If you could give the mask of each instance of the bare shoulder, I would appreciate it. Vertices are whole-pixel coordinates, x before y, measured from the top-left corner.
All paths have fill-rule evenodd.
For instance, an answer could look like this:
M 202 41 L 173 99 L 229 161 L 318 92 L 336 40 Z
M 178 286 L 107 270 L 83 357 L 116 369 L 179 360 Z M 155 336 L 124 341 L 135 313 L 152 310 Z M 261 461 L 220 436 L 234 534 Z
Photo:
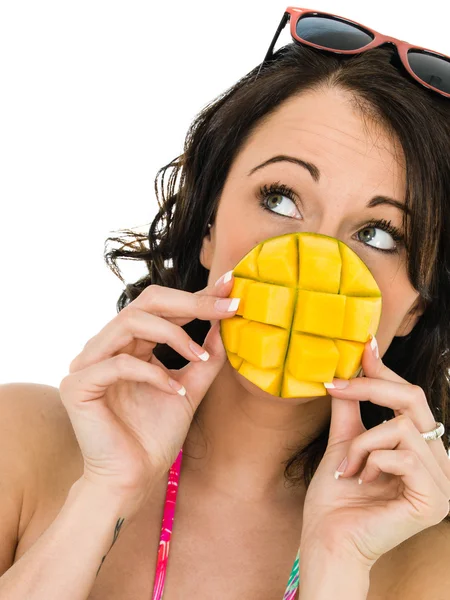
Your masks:
M 440 523 L 426 529 L 407 540 L 380 558 L 371 569 L 370 588 L 367 600 L 418 600 L 429 598 L 436 600 L 448 600 L 450 585 L 450 521 L 446 519 Z
M 8 456 L 8 468 L 16 474 L 18 484 L 22 489 L 22 501 L 19 536 L 20 539 L 39 504 L 47 495 L 51 495 L 56 487 L 64 486 L 64 478 L 73 483 L 80 468 L 81 455 L 76 437 L 66 410 L 60 399 L 59 389 L 49 385 L 33 383 L 8 383 L 0 385 L 0 417 L 2 421 L 2 452 Z
M 57 461 L 61 458 L 65 460 L 72 451 L 79 448 L 74 431 L 66 410 L 60 399 L 59 389 L 49 385 L 33 383 L 7 383 L 0 385 L 0 408 L 2 419 L 6 419 L 9 425 L 9 429 L 21 446 L 23 457 L 28 457 L 30 466 L 37 468 L 44 458 L 45 464 L 49 461 Z

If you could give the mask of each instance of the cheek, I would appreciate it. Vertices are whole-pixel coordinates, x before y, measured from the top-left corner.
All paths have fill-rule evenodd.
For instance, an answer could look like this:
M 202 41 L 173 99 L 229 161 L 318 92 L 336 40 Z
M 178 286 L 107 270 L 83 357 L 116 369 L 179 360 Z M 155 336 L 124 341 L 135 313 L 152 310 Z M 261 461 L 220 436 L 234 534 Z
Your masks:
M 215 222 L 215 236 L 211 266 L 210 281 L 214 280 L 235 267 L 240 260 L 250 251 L 252 247 L 258 243 L 256 240 L 253 244 L 251 233 L 245 223 L 242 219 L 229 219 L 223 210 L 222 213 L 217 215 Z
M 377 282 L 382 294 L 382 315 L 379 330 L 390 332 L 397 329 L 414 303 L 417 297 L 417 293 L 412 287 L 406 275 L 397 274 L 396 278 L 388 278 L 386 275 L 381 282 L 378 277 Z
M 239 202 L 239 197 L 228 197 L 223 195 L 219 204 L 216 220 L 216 237 L 214 261 L 229 269 L 234 268 L 239 261 L 255 246 L 268 237 L 278 234 L 273 229 L 266 232 L 263 226 L 263 222 L 258 218 L 258 213 L 253 210 L 249 210 L 248 205 L 243 200 Z

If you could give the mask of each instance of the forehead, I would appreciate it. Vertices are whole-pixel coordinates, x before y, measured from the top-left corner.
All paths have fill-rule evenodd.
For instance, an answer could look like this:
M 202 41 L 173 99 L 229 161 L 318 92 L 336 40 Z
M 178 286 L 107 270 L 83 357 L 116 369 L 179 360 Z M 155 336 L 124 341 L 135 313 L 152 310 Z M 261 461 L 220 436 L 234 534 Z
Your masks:
M 404 196 L 405 174 L 404 155 L 399 141 L 385 130 L 381 124 L 369 116 L 363 116 L 353 103 L 353 96 L 342 90 L 328 88 L 306 92 L 290 98 L 277 108 L 275 112 L 268 116 L 257 126 L 239 154 L 239 171 L 248 173 L 251 168 L 269 158 L 278 154 L 290 154 L 309 161 L 317 165 L 323 176 L 335 178 L 340 175 L 348 177 L 349 173 L 360 181 L 377 185 L 383 182 L 389 184 L 391 192 L 400 199 Z

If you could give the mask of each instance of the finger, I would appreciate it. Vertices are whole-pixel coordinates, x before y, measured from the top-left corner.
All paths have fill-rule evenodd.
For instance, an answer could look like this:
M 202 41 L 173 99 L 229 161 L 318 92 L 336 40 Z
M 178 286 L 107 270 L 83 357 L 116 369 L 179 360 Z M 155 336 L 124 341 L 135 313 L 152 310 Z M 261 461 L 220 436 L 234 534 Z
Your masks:
M 127 354 L 121 354 L 96 363 L 65 377 L 61 382 L 59 387 L 65 402 L 69 401 L 71 405 L 78 405 L 95 400 L 103 396 L 108 387 L 120 380 L 146 382 L 166 393 L 174 395 L 178 393 L 169 384 L 169 376 L 160 368 Z
M 401 497 L 393 502 L 403 504 L 403 498 L 407 499 L 411 506 L 411 515 L 418 520 L 418 531 L 424 529 L 424 525 L 431 526 L 439 523 L 447 516 L 449 509 L 450 490 L 448 488 L 444 494 L 430 473 L 417 455 L 413 452 L 406 450 L 375 450 L 369 457 L 366 467 L 361 474 L 361 479 L 366 483 L 370 483 L 382 472 L 398 476 L 402 479 L 405 486 Z M 403 520 L 399 519 L 397 526 L 401 526 Z M 407 537 L 412 537 L 410 532 Z
M 365 461 L 374 450 L 385 449 L 399 449 L 411 451 L 417 455 L 443 494 L 448 493 L 450 499 L 450 468 L 446 464 L 446 471 L 442 469 L 428 444 L 420 434 L 410 418 L 402 415 L 368 430 L 352 440 L 347 451 L 348 464 L 345 473 L 345 477 L 353 476 L 361 469 Z
M 176 311 L 177 315 L 189 314 L 194 318 L 225 318 L 235 315 L 237 308 L 235 299 L 219 299 L 228 304 L 228 308 L 224 312 L 215 306 L 216 297 L 210 296 L 200 296 L 174 289 L 156 286 L 146 309 L 139 308 L 138 304 L 131 304 L 123 310 L 86 344 L 83 350 L 70 364 L 69 372 L 80 370 L 93 363 L 114 355 L 135 339 L 147 340 L 153 348 L 156 343 L 167 343 L 183 356 L 190 361 L 198 361 L 200 356 L 204 356 L 204 351 L 181 327 L 170 320 L 160 316 L 161 312 L 166 314 Z M 166 306 L 163 312 L 161 307 L 166 300 Z M 199 355 L 192 349 L 197 348 Z M 188 322 L 193 319 L 184 319 Z
M 328 444 L 329 446 L 346 441 L 351 440 L 366 430 L 362 422 L 360 409 L 360 405 L 351 400 L 336 398 L 332 396 L 331 401 L 331 418 Z
M 164 343 L 169 345 L 189 360 L 207 360 L 207 356 L 201 346 L 197 345 L 187 333 L 180 327 L 164 319 L 160 318 L 134 307 L 123 311 L 114 319 L 106 325 L 97 337 L 97 343 L 86 346 L 83 352 L 70 364 L 70 373 L 80 370 L 114 355 L 124 348 L 134 340 L 146 340 L 152 349 L 158 343 Z M 199 353 L 194 352 L 194 348 Z
M 233 286 L 233 277 L 225 283 L 220 281 L 226 274 L 220 278 L 217 285 L 211 285 L 194 293 L 163 286 L 150 286 L 143 291 L 140 296 L 129 305 L 125 310 L 134 306 L 167 320 L 177 325 L 182 326 L 190 322 L 194 319 L 209 320 L 213 324 L 219 320 L 235 315 L 238 305 L 237 298 L 228 298 Z
M 214 307 L 216 300 L 225 300 L 229 295 L 233 287 L 233 275 L 225 284 L 223 280 L 226 274 L 219 278 L 219 285 L 211 284 L 200 290 L 193 292 L 157 285 L 150 285 L 134 300 L 128 306 L 134 305 L 142 309 L 169 320 L 178 325 L 185 325 L 194 319 L 208 320 L 215 319 L 222 319 L 229 315 L 226 307 L 224 311 L 218 310 Z M 183 311 L 180 313 L 180 304 Z
M 349 381 L 347 387 L 340 389 L 336 387 L 329 390 L 329 393 L 341 398 L 356 401 L 369 401 L 381 406 L 390 408 L 402 414 L 409 416 L 419 430 L 426 431 L 435 427 L 435 420 L 429 406 L 422 388 L 408 383 L 401 383 L 364 377 L 365 378 L 356 378 Z M 335 379 L 334 382 L 337 383 L 341 380 Z
M 436 427 L 436 422 L 429 405 L 424 392 L 419 386 L 407 383 L 400 383 L 392 381 L 363 377 L 350 380 L 347 387 L 343 389 L 334 388 L 330 390 L 330 394 L 355 402 L 359 406 L 360 401 L 369 401 L 375 404 L 393 409 L 397 416 L 402 415 L 409 417 L 420 434 L 432 430 Z M 449 457 L 441 438 L 427 442 L 436 459 L 445 473 L 449 472 L 450 466 Z M 334 383 L 340 381 L 336 379 Z
M 157 316 L 162 316 L 167 320 L 181 326 L 197 318 L 206 320 L 227 318 L 234 315 L 234 311 L 228 310 L 228 306 L 215 307 L 215 301 L 226 299 L 231 291 L 233 279 L 231 272 L 228 276 L 224 275 L 214 285 L 210 285 L 194 293 L 158 285 L 151 285 L 144 289 L 139 296 L 120 312 L 118 316 L 127 311 L 139 308 Z M 97 343 L 97 337 L 116 319 L 113 319 L 107 326 L 85 344 L 83 351 L 88 347 Z M 203 300 L 198 297 L 213 296 L 208 300 Z M 188 311 L 189 317 L 185 318 Z
M 219 323 L 216 323 L 208 332 L 203 345 L 207 350 L 210 355 L 210 359 L 204 363 L 196 363 L 192 362 L 186 365 L 175 374 L 171 376 L 184 386 L 187 391 L 186 397 L 195 411 L 216 377 L 227 361 L 227 355 L 220 334 L 220 330 Z

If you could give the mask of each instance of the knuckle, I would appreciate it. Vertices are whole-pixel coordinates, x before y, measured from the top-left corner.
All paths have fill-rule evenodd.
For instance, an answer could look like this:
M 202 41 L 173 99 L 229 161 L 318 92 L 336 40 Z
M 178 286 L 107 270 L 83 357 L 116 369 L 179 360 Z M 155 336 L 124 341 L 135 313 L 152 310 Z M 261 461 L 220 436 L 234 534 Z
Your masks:
M 361 434 L 361 435 L 354 439 L 350 444 L 347 451 L 347 455 L 348 457 L 353 456 L 360 456 L 362 452 L 364 449 L 364 439 L 366 439 L 361 437 L 365 434 Z
M 69 366 L 69 374 L 71 374 L 77 370 L 76 367 L 78 358 L 76 356 L 71 362 Z
M 145 295 L 145 300 L 148 301 L 152 301 L 160 295 L 162 288 L 163 287 L 157 284 L 151 284 L 145 288 L 142 293 L 143 294 Z
M 68 388 L 70 386 L 71 376 L 69 375 L 67 376 L 65 376 L 60 382 L 59 386 L 59 390 L 64 393 Z
M 84 344 L 83 349 L 84 350 L 93 343 L 96 338 L 96 336 L 92 336 L 92 337 L 88 339 L 86 343 Z
M 216 299 L 214 296 L 214 298 L 210 296 L 202 295 L 197 295 L 195 296 L 194 296 L 196 300 L 196 305 L 197 309 L 202 310 L 206 308 L 211 308 Z
M 411 451 L 405 451 L 404 457 L 403 460 L 403 464 L 412 469 L 417 467 L 420 461 L 415 453 Z
M 416 403 L 421 403 L 425 405 L 428 405 L 428 401 L 426 395 L 424 391 L 421 387 L 417 385 L 413 385 L 415 397 L 417 398 Z
M 366 467 L 372 468 L 377 465 L 378 455 L 377 450 L 373 450 L 369 455 L 366 461 Z
M 89 339 L 84 345 L 81 351 L 78 355 L 73 358 L 69 365 L 69 374 L 72 374 L 81 369 L 85 367 L 85 352 L 90 349 L 90 348 L 94 343 L 96 336 Z
M 403 414 L 396 417 L 397 425 L 397 426 L 399 430 L 402 435 L 408 435 L 411 433 L 412 429 L 415 429 L 415 426 L 409 416 Z
M 136 307 L 131 307 L 131 305 L 121 311 L 118 316 L 119 320 L 123 322 L 127 329 L 131 329 L 137 320 L 137 316 L 139 311 Z
M 125 353 L 121 353 L 121 354 L 116 355 L 113 359 L 115 367 L 120 370 L 129 368 L 132 364 L 134 362 L 132 358 L 129 354 Z

